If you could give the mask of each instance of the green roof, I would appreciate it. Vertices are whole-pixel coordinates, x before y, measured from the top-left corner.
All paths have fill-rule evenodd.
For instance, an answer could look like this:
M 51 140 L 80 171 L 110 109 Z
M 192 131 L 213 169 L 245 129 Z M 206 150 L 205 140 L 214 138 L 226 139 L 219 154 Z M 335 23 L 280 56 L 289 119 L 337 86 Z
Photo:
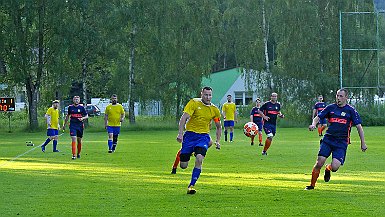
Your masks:
M 202 86 L 209 86 L 213 88 L 213 94 L 212 103 L 218 106 L 220 106 L 220 101 L 241 74 L 241 68 L 232 68 L 234 69 L 223 70 L 225 71 L 214 72 L 207 78 L 203 78 L 202 82 Z

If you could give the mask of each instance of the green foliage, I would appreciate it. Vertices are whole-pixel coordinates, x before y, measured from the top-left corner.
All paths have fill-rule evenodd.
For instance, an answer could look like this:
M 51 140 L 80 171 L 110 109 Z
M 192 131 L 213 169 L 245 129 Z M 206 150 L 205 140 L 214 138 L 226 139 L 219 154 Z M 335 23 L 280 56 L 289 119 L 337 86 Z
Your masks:
M 356 132 L 352 132 L 352 144 L 349 146 L 345 165 L 336 173 L 332 173 L 331 182 L 325 183 L 320 174 L 315 191 L 303 191 L 304 187 L 310 183 L 311 172 L 319 147 L 319 140 L 317 132 L 308 132 L 306 128 L 290 129 L 279 129 L 267 156 L 260 156 L 261 148 L 249 145 L 250 140 L 244 136 L 240 130 L 235 131 L 235 143 L 223 143 L 220 151 L 210 147 L 204 161 L 202 173 L 196 185 L 197 195 L 186 195 L 187 186 L 190 180 L 194 161 L 192 157 L 188 169 L 178 169 L 177 175 L 170 175 L 171 167 L 180 144 L 175 141 L 177 130 L 167 131 L 122 131 L 119 137 L 119 142 L 116 153 L 107 154 L 107 133 L 85 131 L 81 159 L 71 160 L 70 137 L 66 134 L 60 137 L 58 147 L 61 152 L 53 154 L 51 143 L 46 148 L 46 153 L 42 153 L 38 147 L 46 138 L 45 133 L 0 133 L 2 140 L 0 147 L 0 177 L 3 191 L 0 201 L 0 210 L 4 216 L 169 216 L 197 216 L 197 212 L 202 216 L 314 216 L 316 212 L 329 216 L 382 216 L 385 211 L 383 196 L 385 192 L 385 173 L 382 166 L 385 149 L 383 145 L 385 127 L 369 127 L 364 129 L 368 145 L 367 153 L 362 153 L 359 148 L 359 140 Z M 29 147 L 25 146 L 25 141 L 31 141 L 37 146 Z M 24 153 L 20 158 L 12 159 Z M 64 204 L 72 204 L 71 208 Z

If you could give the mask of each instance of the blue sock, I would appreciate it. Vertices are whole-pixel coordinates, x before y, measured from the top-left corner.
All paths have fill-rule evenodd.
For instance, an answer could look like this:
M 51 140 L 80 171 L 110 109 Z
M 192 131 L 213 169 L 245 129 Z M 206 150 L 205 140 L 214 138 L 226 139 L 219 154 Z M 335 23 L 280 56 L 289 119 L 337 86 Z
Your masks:
M 112 140 L 108 140 L 108 144 L 109 150 L 112 150 Z
M 233 132 L 230 132 L 230 141 L 234 140 L 233 139 Z
M 191 182 L 190 183 L 189 187 L 193 185 L 195 185 L 195 184 L 199 177 L 201 172 L 201 169 L 197 168 L 194 167 L 192 174 Z
M 53 151 L 57 150 L 57 146 L 58 142 L 57 140 L 53 140 Z
M 42 146 L 44 146 L 44 147 L 51 141 L 48 137 L 47 139 Z

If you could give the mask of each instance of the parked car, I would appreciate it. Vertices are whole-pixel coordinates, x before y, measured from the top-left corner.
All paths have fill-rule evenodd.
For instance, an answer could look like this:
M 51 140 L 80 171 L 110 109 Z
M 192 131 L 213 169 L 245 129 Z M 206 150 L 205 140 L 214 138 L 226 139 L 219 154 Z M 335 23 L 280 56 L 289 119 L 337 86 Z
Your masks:
M 87 104 L 86 110 L 88 114 L 90 117 L 95 116 L 100 116 L 101 114 L 101 112 L 99 108 L 95 105 L 91 104 Z M 67 106 L 61 111 L 65 114 L 67 114 L 68 110 L 68 106 Z M 79 104 L 82 105 L 84 104 Z

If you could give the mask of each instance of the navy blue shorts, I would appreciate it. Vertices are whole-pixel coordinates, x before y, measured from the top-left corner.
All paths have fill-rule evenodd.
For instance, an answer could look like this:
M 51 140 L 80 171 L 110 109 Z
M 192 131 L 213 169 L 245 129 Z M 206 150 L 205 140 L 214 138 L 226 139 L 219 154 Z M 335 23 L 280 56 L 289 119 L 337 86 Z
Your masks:
M 58 129 L 47 129 L 47 136 L 57 136 L 58 134 Z
M 276 125 L 268 124 L 265 123 L 263 126 L 266 136 L 267 135 L 271 133 L 272 133 L 274 137 L 276 133 Z
M 327 122 L 326 118 L 322 118 L 324 119 L 320 119 L 318 123 L 318 124 L 325 125 L 327 124 Z
M 227 120 L 229 121 L 225 120 L 224 123 L 224 127 L 233 127 L 234 125 L 234 121 L 232 120 Z
M 201 134 L 189 131 L 186 131 L 183 136 L 182 148 L 181 149 L 181 154 L 185 154 L 190 155 L 194 152 L 196 147 L 200 147 L 206 150 L 208 149 L 209 141 L 210 143 L 210 138 L 209 134 Z
M 113 135 L 119 135 L 120 131 L 120 126 L 107 126 L 107 131 L 110 135 L 111 132 Z
M 72 129 L 70 126 L 69 130 L 70 128 L 70 135 L 71 137 L 74 136 L 81 138 L 83 137 L 83 128 L 76 128 L 72 127 Z
M 346 156 L 347 146 L 347 140 L 343 140 L 330 138 L 324 137 L 320 145 L 320 149 L 318 155 L 318 156 L 322 156 L 328 158 L 332 153 L 332 158 L 334 158 L 341 162 L 342 166 L 344 164 Z

